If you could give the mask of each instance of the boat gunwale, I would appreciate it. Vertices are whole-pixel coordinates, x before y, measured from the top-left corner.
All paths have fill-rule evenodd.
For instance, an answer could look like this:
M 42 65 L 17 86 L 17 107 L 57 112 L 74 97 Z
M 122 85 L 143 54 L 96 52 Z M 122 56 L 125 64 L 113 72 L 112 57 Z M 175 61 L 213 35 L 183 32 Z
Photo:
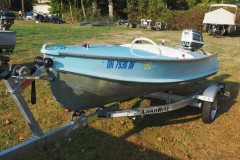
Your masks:
M 67 52 L 57 52 L 60 54 L 56 55 L 55 55 L 47 53 L 42 53 L 44 54 L 52 56 L 61 56 L 78 57 L 84 58 L 101 59 L 109 59 L 124 60 L 141 61 L 145 61 L 162 62 L 166 62 L 164 61 L 171 62 L 184 62 L 199 61 L 207 59 L 209 59 L 214 56 L 217 57 L 218 53 L 216 52 L 211 52 L 211 55 L 207 55 L 206 57 L 196 58 L 176 59 L 165 59 L 147 58 L 142 58 L 144 57 L 138 58 L 124 57 L 106 56 L 93 55 L 81 54 L 75 54 Z

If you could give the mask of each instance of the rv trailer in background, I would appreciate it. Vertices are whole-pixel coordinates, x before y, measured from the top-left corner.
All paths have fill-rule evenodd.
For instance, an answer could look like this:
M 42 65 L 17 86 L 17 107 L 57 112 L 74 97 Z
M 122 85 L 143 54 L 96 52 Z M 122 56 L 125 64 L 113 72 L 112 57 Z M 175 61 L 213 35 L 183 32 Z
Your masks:
M 205 14 L 203 22 L 203 28 L 204 32 L 207 32 L 212 35 L 217 36 L 229 34 L 235 31 L 236 29 L 235 21 L 237 12 L 237 7 L 236 5 L 228 4 L 214 4 L 209 7 L 209 12 Z M 214 10 L 211 11 L 212 8 L 219 8 Z M 226 10 L 227 8 L 231 11 Z

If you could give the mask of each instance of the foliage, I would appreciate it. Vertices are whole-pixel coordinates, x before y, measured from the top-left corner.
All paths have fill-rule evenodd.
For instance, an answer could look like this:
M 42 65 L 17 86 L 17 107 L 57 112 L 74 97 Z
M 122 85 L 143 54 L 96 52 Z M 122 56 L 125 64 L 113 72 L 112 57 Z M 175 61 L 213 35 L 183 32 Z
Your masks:
M 238 14 L 236 18 L 236 22 L 237 30 L 240 34 L 240 14 Z
M 21 1 L 23 0 L 1 0 L 0 3 L 0 9 L 8 9 L 17 11 L 22 9 L 22 6 Z M 37 0 L 24 0 L 24 4 L 25 12 L 28 12 L 32 10 L 32 3 L 36 1 Z
M 87 20 L 91 21 L 98 20 L 118 20 L 120 19 L 129 20 L 130 22 L 139 23 L 142 18 L 150 19 L 160 21 L 165 21 L 168 25 L 168 29 L 177 30 L 188 27 L 197 29 L 201 28 L 203 16 L 207 9 L 210 4 L 217 3 L 222 3 L 220 2 L 235 4 L 240 3 L 240 0 L 174 0 L 121 0 L 121 4 L 116 0 L 112 0 L 113 4 L 114 11 L 114 15 L 113 19 L 109 17 L 109 10 L 108 5 L 109 1 L 105 0 L 50 0 L 51 10 L 52 13 L 58 14 L 67 21 L 79 22 L 80 21 Z M 8 1 L 3 1 L 3 3 L 0 3 L 0 8 L 7 7 L 17 10 L 21 9 L 21 0 L 9 0 L 12 4 L 7 4 Z M 25 5 L 26 11 L 30 11 L 32 9 L 28 5 L 37 0 L 25 0 Z M 84 16 L 83 7 L 80 2 L 83 2 L 86 16 Z
M 168 10 L 168 11 L 163 13 L 162 16 L 162 17 L 167 25 L 167 28 L 170 30 L 181 30 L 185 28 L 200 30 L 202 29 L 202 21 L 204 16 L 205 10 L 205 8 L 203 7 L 193 7 L 193 8 L 186 11 L 178 11 Z
M 208 6 L 213 3 L 219 3 L 222 1 L 218 0 L 214 1 L 206 0 L 185 0 L 187 1 L 181 0 L 151 0 L 138 2 L 137 0 L 129 0 L 127 6 L 128 19 L 131 21 L 137 21 L 139 22 L 141 18 L 145 18 L 154 20 L 163 21 L 168 24 L 168 29 L 173 30 L 181 30 L 184 28 L 189 28 L 201 30 L 202 26 L 202 22 L 204 15 L 207 10 Z M 229 2 L 233 3 L 233 1 L 227 1 L 225 2 Z
M 54 13 L 60 13 L 61 11 L 61 1 L 59 0 L 51 0 L 50 3 L 50 7 L 51 5 L 50 11 Z
M 9 8 L 10 7 L 8 3 L 5 1 L 2 2 L 1 0 L 0 6 L 0 10 L 7 8 Z

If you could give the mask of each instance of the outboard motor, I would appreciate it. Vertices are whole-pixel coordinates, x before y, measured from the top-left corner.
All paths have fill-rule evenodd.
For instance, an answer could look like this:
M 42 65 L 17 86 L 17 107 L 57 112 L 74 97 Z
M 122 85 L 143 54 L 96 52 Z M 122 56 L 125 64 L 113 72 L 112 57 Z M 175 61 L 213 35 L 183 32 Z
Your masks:
M 15 14 L 9 11 L 0 11 L 0 31 L 2 31 L 9 30 L 10 28 L 14 23 L 14 21 L 16 18 Z
M 204 45 L 203 41 L 203 37 L 201 32 L 194 30 L 184 29 L 182 33 L 182 37 L 181 39 L 180 46 L 185 49 L 191 50 L 193 51 L 200 48 Z

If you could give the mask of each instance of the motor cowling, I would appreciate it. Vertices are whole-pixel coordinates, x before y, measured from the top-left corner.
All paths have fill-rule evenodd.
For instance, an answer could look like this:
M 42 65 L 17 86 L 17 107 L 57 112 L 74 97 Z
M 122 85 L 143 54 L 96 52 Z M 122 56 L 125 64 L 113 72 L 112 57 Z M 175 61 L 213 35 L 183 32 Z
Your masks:
M 184 29 L 182 33 L 181 42 L 180 41 L 180 46 L 185 49 L 194 50 L 201 48 L 204 44 L 203 41 L 203 37 L 201 32 L 194 30 Z

